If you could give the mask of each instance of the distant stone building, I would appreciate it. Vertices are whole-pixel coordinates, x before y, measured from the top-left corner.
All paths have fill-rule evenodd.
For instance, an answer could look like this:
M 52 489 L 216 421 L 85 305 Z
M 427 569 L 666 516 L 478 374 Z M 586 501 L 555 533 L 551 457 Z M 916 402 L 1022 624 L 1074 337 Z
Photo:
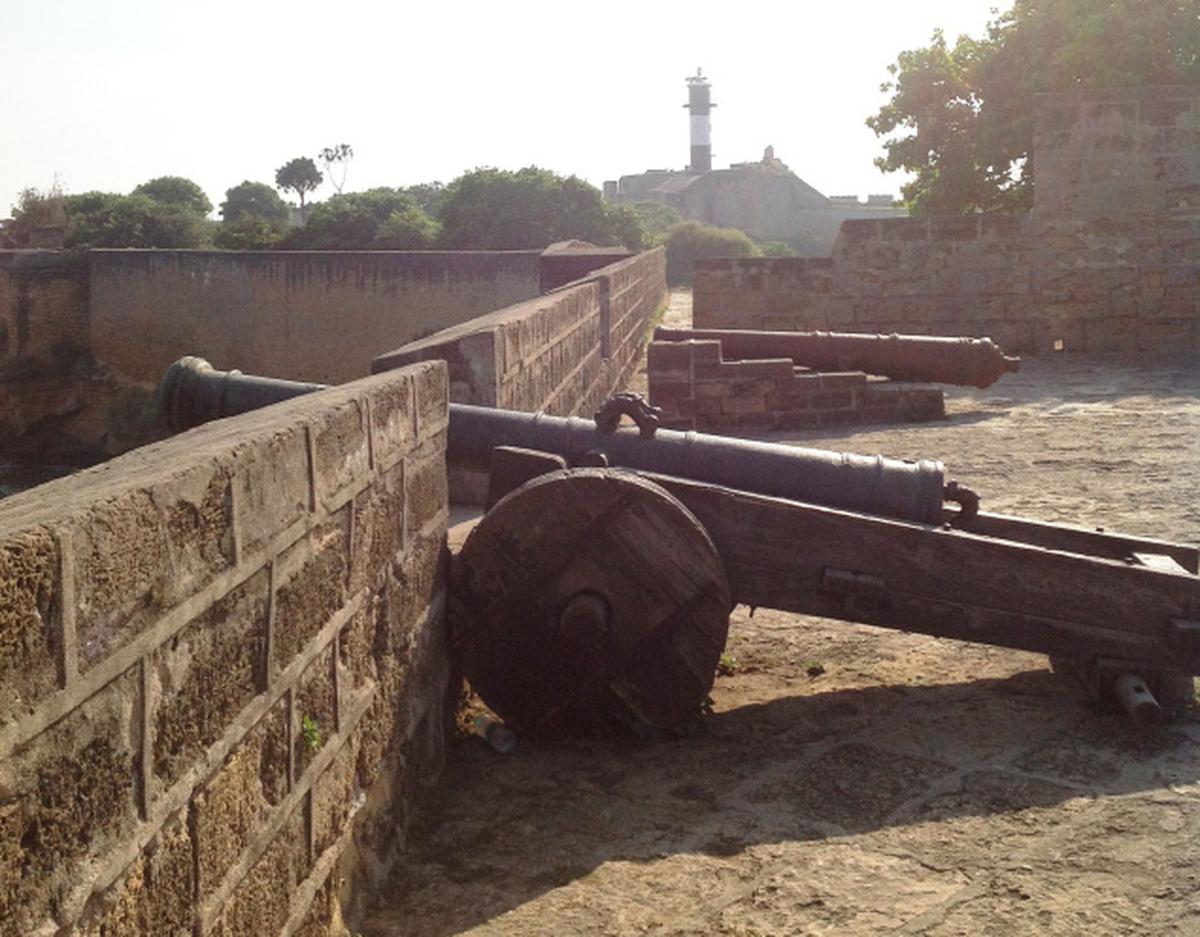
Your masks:
M 827 197 L 793 173 L 768 145 L 761 160 L 733 164 L 727 169 L 697 171 L 695 158 L 685 170 L 651 170 L 604 183 L 604 192 L 610 200 L 621 203 L 656 202 L 677 209 L 684 217 L 707 224 L 740 229 L 758 241 L 784 241 L 800 253 L 811 255 L 829 254 L 842 221 L 849 219 L 907 217 L 907 210 L 895 207 L 890 195 L 872 195 L 864 202 L 853 196 Z M 697 144 L 696 134 L 700 132 L 707 144 L 707 109 L 702 126 L 693 116 L 691 153 L 705 150 L 704 144 Z M 690 97 L 695 97 L 697 77 L 688 79 Z

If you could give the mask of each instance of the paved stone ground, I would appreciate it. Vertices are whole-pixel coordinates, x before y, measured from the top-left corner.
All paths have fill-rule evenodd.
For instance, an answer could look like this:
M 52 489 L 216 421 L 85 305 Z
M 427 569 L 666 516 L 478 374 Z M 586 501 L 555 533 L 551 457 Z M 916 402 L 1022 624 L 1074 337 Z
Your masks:
M 734 613 L 729 650 L 737 669 L 716 682 L 716 710 L 703 737 L 655 744 L 532 746 L 503 757 L 471 737 L 451 745 L 447 770 L 418 817 L 409 860 L 390 884 L 366 930 L 371 935 L 821 935 L 1200 935 L 1200 719 L 1193 713 L 1145 738 L 1120 715 L 1099 712 L 1038 656 L 760 610 L 752 619 L 741 607 Z M 951 473 L 984 494 L 985 509 L 1200 542 L 1200 370 L 1193 364 L 1133 364 L 1057 357 L 1032 361 L 988 390 L 948 392 L 949 420 L 924 426 L 880 427 L 805 435 L 805 444 L 898 456 L 942 457 Z M 687 295 L 676 298 L 668 318 L 687 324 Z

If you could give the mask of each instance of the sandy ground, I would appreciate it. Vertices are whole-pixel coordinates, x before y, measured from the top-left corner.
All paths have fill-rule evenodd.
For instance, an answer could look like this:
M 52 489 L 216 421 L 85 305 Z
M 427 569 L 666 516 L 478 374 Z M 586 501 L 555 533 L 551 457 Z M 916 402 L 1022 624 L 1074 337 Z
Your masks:
M 369 935 L 838 935 L 1200 935 L 1200 720 L 1194 712 L 1146 737 L 1138 734 L 1123 716 L 1097 711 L 1073 684 L 1049 673 L 1044 657 L 792 615 L 739 608 L 733 616 L 729 652 L 737 661 L 733 674 L 718 678 L 706 735 L 667 743 L 541 747 L 522 742 L 513 755 L 499 755 L 475 737 L 452 744 L 444 777 L 418 814 L 407 862 L 386 891 L 366 930 Z M 942 423 L 807 434 L 802 442 L 835 449 L 945 460 L 950 473 L 983 494 L 985 509 L 1195 542 L 1200 541 L 1200 370 L 1195 363 L 1133 364 L 1057 357 L 1034 360 L 986 391 L 948 390 L 949 418 Z M 674 301 L 668 320 L 686 325 L 691 308 L 685 294 Z

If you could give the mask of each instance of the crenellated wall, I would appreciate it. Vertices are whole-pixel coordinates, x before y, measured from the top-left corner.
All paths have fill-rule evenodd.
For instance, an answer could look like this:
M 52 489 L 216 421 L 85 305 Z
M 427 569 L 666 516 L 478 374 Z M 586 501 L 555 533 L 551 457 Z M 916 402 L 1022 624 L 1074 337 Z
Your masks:
M 410 793 L 439 768 L 446 665 L 444 640 L 447 380 L 444 366 L 426 362 L 206 426 L 0 502 L 0 934 L 274 935 L 339 933 L 342 916 L 354 917 L 364 881 L 377 881 L 401 840 Z
M 1045 95 L 1038 103 L 1034 149 L 1035 211 L 1024 215 L 984 214 L 913 219 L 860 220 L 844 222 L 831 258 L 805 260 L 796 258 L 701 261 L 694 279 L 694 322 L 700 328 L 814 329 L 989 336 L 1011 351 L 1053 351 L 1172 353 L 1200 351 L 1200 86 L 1147 88 Z
M 659 248 L 597 270 L 586 279 L 546 295 L 479 318 L 379 356 L 371 367 L 376 372 L 420 360 L 444 359 L 449 366 L 452 401 L 555 414 L 589 414 L 613 392 L 622 389 L 635 368 L 646 339 L 647 325 L 666 302 L 665 253 Z

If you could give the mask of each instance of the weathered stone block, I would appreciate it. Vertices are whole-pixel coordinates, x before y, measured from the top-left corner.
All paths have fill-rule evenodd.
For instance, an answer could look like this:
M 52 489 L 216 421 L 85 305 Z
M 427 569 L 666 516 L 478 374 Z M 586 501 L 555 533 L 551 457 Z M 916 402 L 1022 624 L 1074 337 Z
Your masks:
M 721 400 L 721 413 L 728 414 L 767 413 L 767 408 L 765 394 L 750 396 L 728 397 Z
M 349 400 L 335 407 L 323 410 L 310 425 L 313 441 L 314 475 L 318 500 L 325 504 L 336 498 L 339 493 L 364 478 L 370 469 L 370 449 L 367 416 L 363 402 L 359 400 Z
M 50 532 L 43 528 L 31 528 L 0 541 L 0 725 L 30 712 L 36 704 L 54 692 L 57 686 L 57 658 L 61 650 L 61 638 L 58 633 L 61 611 L 56 605 L 58 548 Z
M 288 790 L 288 733 L 286 701 L 281 698 L 250 732 L 204 789 L 192 801 L 192 827 L 194 832 L 199 893 L 202 899 L 211 894 L 261 830 L 273 807 L 283 799 Z
M 693 368 L 715 365 L 720 363 L 722 359 L 720 342 L 715 340 L 694 340 L 687 343 L 691 348 Z
M 416 408 L 412 377 L 405 376 L 386 386 L 374 389 L 370 395 L 370 401 L 374 454 L 377 468 L 390 466 L 412 446 L 416 437 Z
M 387 652 L 376 647 L 378 640 L 386 641 L 387 631 L 384 619 L 388 608 L 382 594 L 371 594 L 342 630 L 339 639 L 339 685 L 344 697 L 348 689 L 357 689 L 378 678 L 376 654 L 383 654 Z
M 448 383 L 445 369 L 434 362 L 425 365 L 413 375 L 414 391 L 417 419 L 417 432 L 423 440 L 443 430 L 448 420 Z
M 439 449 L 436 454 L 407 458 L 405 464 L 406 516 L 406 528 L 411 535 L 423 529 L 446 511 L 448 507 L 448 491 L 444 457 Z
M 138 683 L 133 669 L 97 693 L 67 717 L 0 762 L 0 794 L 5 802 L 0 810 L 0 919 L 9 934 L 29 934 L 58 913 L 70 889 L 81 884 L 87 858 L 98 856 L 131 831 L 137 821 L 135 755 L 132 745 Z
M 194 883 L 193 876 L 192 845 L 186 823 L 182 818 L 167 823 L 143 853 L 135 861 L 121 881 L 99 900 L 95 914 L 78 929 L 82 937 L 154 937 L 192 933 Z
M 338 731 L 338 711 L 337 688 L 334 671 L 335 662 L 332 643 L 305 668 L 295 691 L 293 733 L 294 745 L 294 761 L 296 776 L 299 777 L 332 736 Z
M 302 426 L 296 425 L 282 430 L 264 439 L 255 440 L 237 455 L 233 485 L 233 495 L 242 553 L 249 555 L 264 549 L 278 535 L 305 516 L 309 511 L 310 488 L 310 471 L 306 435 Z
M 275 607 L 273 626 L 273 665 L 278 671 L 286 668 L 295 656 L 346 601 L 350 516 L 350 508 L 346 507 L 292 547 L 277 561 Z
M 836 410 L 851 407 L 855 404 L 854 392 L 845 390 L 837 391 L 824 391 L 812 394 L 810 400 L 810 406 L 817 410 Z
M 109 500 L 95 503 L 70 523 L 76 587 L 76 614 L 80 670 L 85 670 L 156 620 L 163 612 L 188 597 L 232 565 L 234 542 L 228 469 L 202 463 L 195 470 L 148 487 L 128 490 Z
M 353 595 L 382 576 L 395 554 L 403 549 L 405 534 L 405 481 L 406 461 L 402 461 L 379 473 L 374 484 L 359 494 L 354 503 L 352 541 L 350 553 L 349 594 Z
M 732 362 L 726 362 L 726 368 L 733 372 L 730 374 L 740 380 L 750 380 L 772 382 L 787 381 L 792 378 L 794 365 L 790 358 L 747 360 Z
M 312 797 L 313 852 L 317 858 L 333 844 L 344 830 L 358 791 L 357 774 L 356 770 L 358 754 L 357 737 L 351 737 L 339 750 L 328 767 L 314 782 Z
M 388 605 L 386 653 L 394 655 L 406 653 L 411 647 L 413 630 L 424 614 L 444 591 L 449 561 L 444 535 L 440 533 L 415 536 L 410 542 L 403 558 L 394 565 L 389 578 L 387 596 Z
M 692 386 L 693 395 L 696 400 L 707 399 L 715 399 L 727 397 L 732 394 L 732 383 L 726 380 L 700 381 Z
M 681 402 L 691 400 L 694 390 L 689 382 L 676 382 L 661 380 L 652 372 L 650 376 L 649 394 L 651 403 L 656 406 L 673 406 Z
M 647 348 L 647 369 L 649 373 L 661 375 L 664 380 L 687 380 L 690 376 L 692 356 L 692 346 L 690 342 L 651 341 Z
M 751 396 L 764 396 L 774 393 L 777 389 L 776 383 L 771 381 L 751 380 L 736 380 L 729 383 L 730 397 Z
M 304 880 L 311 865 L 302 810 L 295 810 L 278 837 L 267 849 L 238 885 L 214 927 L 207 932 L 222 937 L 266 937 L 278 934 L 286 923 L 291 909 L 291 900 L 297 885 Z
M 1141 323 L 1138 333 L 1138 350 L 1145 352 L 1161 352 L 1167 349 L 1177 353 L 1186 353 L 1195 352 L 1199 347 L 1197 333 L 1197 319 L 1166 319 Z
M 169 785 L 216 741 L 257 693 L 264 680 L 266 630 L 269 594 L 269 576 L 265 568 L 237 587 L 186 626 L 151 658 L 151 686 L 152 764 L 156 778 Z
M 821 391 L 842 391 L 859 389 L 866 386 L 866 375 L 862 372 L 849 371 L 845 372 L 823 372 L 818 375 L 818 385 Z

